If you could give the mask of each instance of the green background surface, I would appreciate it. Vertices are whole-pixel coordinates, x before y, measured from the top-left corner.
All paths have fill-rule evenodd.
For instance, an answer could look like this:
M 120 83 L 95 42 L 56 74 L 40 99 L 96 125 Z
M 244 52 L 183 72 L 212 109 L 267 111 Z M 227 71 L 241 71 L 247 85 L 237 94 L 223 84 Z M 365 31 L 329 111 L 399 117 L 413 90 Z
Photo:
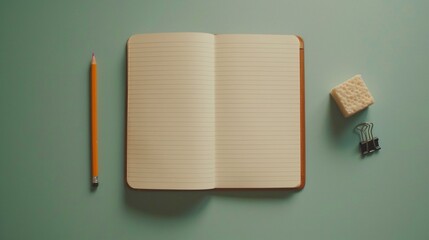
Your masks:
M 345 239 L 429 239 L 429 110 L 428 106 L 429 28 L 429 1 L 151 1 L 2 1 L 0 5 L 0 239 Z M 248 33 L 299 34 L 304 38 L 306 71 L 307 185 L 301 192 L 279 191 L 134 191 L 127 188 L 124 179 L 124 155 L 126 63 L 126 41 L 133 33 L 192 31 L 216 33 Z M 357 73 L 362 74 L 376 101 L 369 109 L 349 119 L 344 119 L 329 96 L 330 89 Z M 94 49 L 99 68 L 100 186 L 95 192 L 90 189 L 89 71 L 90 56 Z M 353 133 L 353 127 L 362 120 L 375 122 L 374 134 L 380 138 L 381 151 L 363 159 L 358 152 L 358 135 Z

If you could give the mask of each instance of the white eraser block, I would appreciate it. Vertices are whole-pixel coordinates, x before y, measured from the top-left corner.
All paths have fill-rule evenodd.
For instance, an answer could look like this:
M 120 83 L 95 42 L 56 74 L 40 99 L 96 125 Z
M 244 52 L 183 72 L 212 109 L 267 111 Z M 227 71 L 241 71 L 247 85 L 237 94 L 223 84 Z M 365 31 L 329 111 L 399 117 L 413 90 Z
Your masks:
M 374 103 L 374 99 L 368 89 L 366 85 L 360 75 L 356 75 L 343 83 L 337 86 L 331 90 L 331 94 L 341 111 L 344 117 L 348 117 L 366 108 Z

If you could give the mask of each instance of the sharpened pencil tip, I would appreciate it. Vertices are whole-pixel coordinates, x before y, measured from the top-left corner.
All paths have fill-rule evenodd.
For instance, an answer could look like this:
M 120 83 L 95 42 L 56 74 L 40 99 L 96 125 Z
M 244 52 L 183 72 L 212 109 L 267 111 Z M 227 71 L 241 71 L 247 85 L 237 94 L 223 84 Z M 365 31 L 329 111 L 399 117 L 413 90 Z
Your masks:
M 96 53 L 92 52 L 92 57 L 91 62 L 92 64 L 96 64 L 95 54 Z

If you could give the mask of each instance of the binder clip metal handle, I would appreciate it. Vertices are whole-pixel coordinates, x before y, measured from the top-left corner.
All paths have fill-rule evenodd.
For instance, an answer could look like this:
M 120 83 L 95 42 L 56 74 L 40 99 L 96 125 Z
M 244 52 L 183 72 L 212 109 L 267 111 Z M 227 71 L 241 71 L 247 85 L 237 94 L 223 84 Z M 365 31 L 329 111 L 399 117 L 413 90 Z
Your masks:
M 364 156 L 370 153 L 380 150 L 381 148 L 379 145 L 379 140 L 378 138 L 373 136 L 373 129 L 374 123 L 365 122 L 359 124 L 355 127 L 355 131 L 359 132 L 360 140 L 359 146 L 362 156 Z

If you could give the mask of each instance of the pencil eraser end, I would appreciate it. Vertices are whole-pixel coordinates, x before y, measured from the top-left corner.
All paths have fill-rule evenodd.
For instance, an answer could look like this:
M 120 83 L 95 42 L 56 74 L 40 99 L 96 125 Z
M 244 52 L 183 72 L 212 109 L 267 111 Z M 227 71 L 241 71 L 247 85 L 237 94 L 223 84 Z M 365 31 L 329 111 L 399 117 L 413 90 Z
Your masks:
M 335 87 L 331 91 L 331 95 L 335 101 L 344 117 L 349 117 L 358 112 L 361 111 L 374 103 L 374 99 L 362 78 L 361 79 L 361 75 L 356 75 L 346 81 Z
M 95 187 L 97 187 L 99 183 L 98 178 L 98 176 L 93 176 L 92 179 L 92 185 Z

